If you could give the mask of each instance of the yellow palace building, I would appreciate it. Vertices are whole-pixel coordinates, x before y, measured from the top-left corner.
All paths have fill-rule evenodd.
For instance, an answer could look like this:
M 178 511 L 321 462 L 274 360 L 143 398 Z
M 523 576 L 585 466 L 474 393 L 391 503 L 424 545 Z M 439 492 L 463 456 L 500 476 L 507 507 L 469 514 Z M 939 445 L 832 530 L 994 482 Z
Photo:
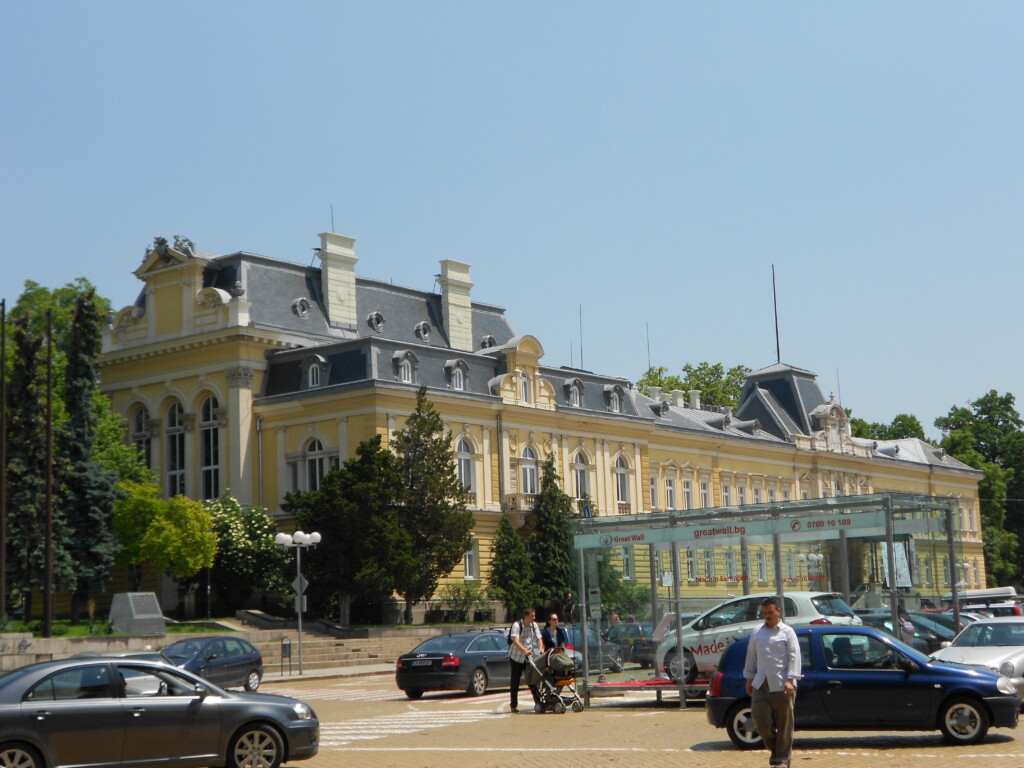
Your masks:
M 566 493 L 591 498 L 599 516 L 726 507 L 889 491 L 959 499 L 959 572 L 951 575 L 944 545 L 921 542 L 907 549 L 912 590 L 937 604 L 954 579 L 970 587 L 985 586 L 977 486 L 980 473 L 917 439 L 877 442 L 850 437 L 849 418 L 839 402 L 824 396 L 813 373 L 781 363 L 750 374 L 737 410 L 701 405 L 699 391 L 640 393 L 628 379 L 546 363 L 540 339 L 513 331 L 501 307 L 474 301 L 469 264 L 442 259 L 435 293 L 358 277 L 354 239 L 322 232 L 318 266 L 306 266 L 245 252 L 217 256 L 201 252 L 186 238 L 156 239 L 135 273 L 143 285 L 136 302 L 117 313 L 104 335 L 100 386 L 128 421 L 131 438 L 157 470 L 165 493 L 209 500 L 227 491 L 244 504 L 264 505 L 277 519 L 285 492 L 316 488 L 326 473 L 353 455 L 358 443 L 377 433 L 386 442 L 413 409 L 421 385 L 450 428 L 459 475 L 469 492 L 476 521 L 473 546 L 450 580 L 486 580 L 493 536 L 504 508 L 525 532 L 544 459 L 553 456 Z M 753 551 L 749 563 L 737 563 L 729 551 L 689 550 L 684 595 L 716 601 L 745 579 L 754 592 L 771 589 L 771 552 Z M 654 563 L 628 547 L 613 553 L 626 578 L 646 580 Z M 815 580 L 794 549 L 786 554 L 787 588 L 809 588 Z M 865 556 L 854 581 L 867 589 L 883 579 Z M 178 598 L 170 586 L 160 594 L 165 610 Z

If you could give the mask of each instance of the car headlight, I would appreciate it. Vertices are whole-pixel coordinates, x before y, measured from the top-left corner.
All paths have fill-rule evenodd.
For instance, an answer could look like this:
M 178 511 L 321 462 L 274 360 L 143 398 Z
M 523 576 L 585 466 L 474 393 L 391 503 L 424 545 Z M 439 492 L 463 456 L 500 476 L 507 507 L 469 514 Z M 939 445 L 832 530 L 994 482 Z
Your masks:
M 1013 662 L 1007 661 L 1000 666 L 998 672 L 1008 678 L 1013 677 L 1015 672 L 1015 666 Z
M 310 707 L 304 703 L 298 701 L 293 704 L 293 709 L 299 719 L 306 720 L 313 719 L 314 714 Z
M 1005 694 L 1016 694 L 1016 688 L 1008 677 L 1002 676 L 997 679 L 996 687 L 999 692 Z

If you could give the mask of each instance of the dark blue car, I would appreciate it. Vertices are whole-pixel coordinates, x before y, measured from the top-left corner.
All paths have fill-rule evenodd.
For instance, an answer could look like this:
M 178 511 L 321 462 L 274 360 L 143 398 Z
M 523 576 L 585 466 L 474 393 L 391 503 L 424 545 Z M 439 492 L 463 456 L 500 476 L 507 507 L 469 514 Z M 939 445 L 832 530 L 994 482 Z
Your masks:
M 948 742 L 967 745 L 981 741 L 991 727 L 1015 728 L 1022 702 L 1010 680 L 988 670 L 963 665 L 937 662 L 883 632 L 870 627 L 823 625 L 795 628 L 802 652 L 803 676 L 799 682 L 795 710 L 795 730 L 940 730 Z M 760 749 L 764 745 L 753 723 L 743 670 L 749 635 L 731 644 L 722 655 L 718 671 L 713 675 L 706 701 L 706 715 L 712 726 L 725 727 L 732 742 L 741 749 Z

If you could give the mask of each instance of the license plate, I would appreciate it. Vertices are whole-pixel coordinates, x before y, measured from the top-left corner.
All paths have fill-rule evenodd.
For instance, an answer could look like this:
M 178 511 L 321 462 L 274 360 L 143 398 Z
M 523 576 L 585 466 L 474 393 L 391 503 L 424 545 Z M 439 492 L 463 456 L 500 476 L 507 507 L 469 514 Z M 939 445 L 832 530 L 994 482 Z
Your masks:
M 432 663 L 432 661 L 428 659 L 418 659 L 411 662 L 412 666 L 430 666 Z

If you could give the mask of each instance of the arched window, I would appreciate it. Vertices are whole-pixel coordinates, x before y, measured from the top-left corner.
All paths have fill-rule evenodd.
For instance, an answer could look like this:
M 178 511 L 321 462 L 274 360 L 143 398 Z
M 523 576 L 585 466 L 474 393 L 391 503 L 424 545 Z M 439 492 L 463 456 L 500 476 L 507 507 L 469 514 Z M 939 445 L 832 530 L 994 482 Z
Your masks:
M 457 367 L 452 369 L 451 376 L 451 389 L 460 391 L 464 390 L 465 383 L 464 374 L 461 368 Z
M 569 390 L 570 405 L 573 407 L 581 407 L 582 401 L 582 397 L 580 388 L 578 384 L 573 384 Z
M 166 429 L 167 451 L 166 470 L 167 492 L 169 498 L 186 492 L 185 477 L 185 427 L 184 412 L 180 403 L 175 402 L 168 408 Z
M 536 453 L 528 446 L 523 448 L 522 457 L 523 462 L 521 467 L 522 487 L 522 493 L 527 494 L 534 494 L 538 493 Z
M 628 465 L 623 457 L 620 456 L 616 461 L 615 468 L 615 477 L 616 499 L 618 503 L 626 504 L 630 502 Z
M 319 387 L 321 383 L 321 370 L 319 366 L 314 364 L 309 367 L 308 372 L 308 388 L 314 388 Z
M 399 378 L 402 383 L 413 383 L 413 367 L 412 363 L 408 358 L 404 358 L 400 363 L 399 368 Z
M 322 481 L 325 473 L 325 468 L 326 458 L 323 445 L 318 439 L 312 439 L 308 445 L 306 451 L 306 489 L 310 491 L 319 490 Z
M 220 495 L 220 436 L 219 405 L 216 397 L 210 396 L 203 401 L 200 412 L 200 472 L 202 499 L 217 499 Z
M 473 480 L 472 447 L 468 440 L 462 439 L 459 440 L 456 448 L 457 470 L 459 480 L 462 485 L 467 491 L 472 492 L 474 487 Z
M 521 399 L 524 404 L 530 403 L 530 382 L 528 377 L 524 374 L 520 378 L 521 388 Z
M 574 459 L 573 469 L 576 498 L 579 499 L 585 498 L 588 494 L 588 488 L 586 460 L 582 452 L 578 452 Z
M 132 421 L 132 433 L 131 438 L 133 443 L 139 452 L 146 467 L 152 467 L 152 446 L 151 433 L 149 427 L 149 414 L 148 410 L 145 406 L 141 406 L 135 411 Z
M 621 413 L 621 396 L 617 390 L 612 390 L 609 394 L 609 410 L 614 413 Z

